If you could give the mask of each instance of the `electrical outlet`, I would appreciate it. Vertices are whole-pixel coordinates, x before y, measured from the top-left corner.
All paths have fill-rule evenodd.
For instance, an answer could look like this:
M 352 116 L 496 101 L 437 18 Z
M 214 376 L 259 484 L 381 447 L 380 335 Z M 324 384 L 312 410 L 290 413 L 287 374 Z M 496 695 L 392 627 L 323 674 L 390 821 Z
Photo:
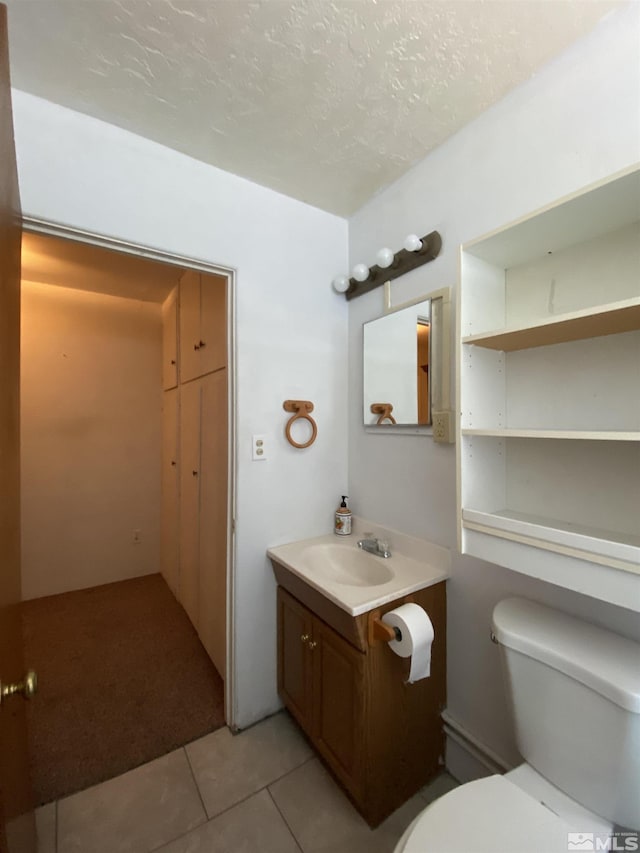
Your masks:
M 266 440 L 264 435 L 254 435 L 252 438 L 252 461 L 262 461 L 267 459 L 267 455 Z
M 453 443 L 454 439 L 453 428 L 453 413 L 447 410 L 432 413 L 433 439 L 435 442 L 446 443 Z

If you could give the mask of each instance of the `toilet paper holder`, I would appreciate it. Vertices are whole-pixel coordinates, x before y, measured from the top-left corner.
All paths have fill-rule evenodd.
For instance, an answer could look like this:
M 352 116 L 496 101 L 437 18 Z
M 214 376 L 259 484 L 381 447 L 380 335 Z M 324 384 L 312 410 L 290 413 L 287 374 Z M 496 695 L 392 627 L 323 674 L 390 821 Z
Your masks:
M 382 621 L 380 616 L 375 616 L 370 623 L 370 642 L 380 641 L 387 642 L 394 640 L 402 641 L 402 633 L 399 628 L 388 625 Z

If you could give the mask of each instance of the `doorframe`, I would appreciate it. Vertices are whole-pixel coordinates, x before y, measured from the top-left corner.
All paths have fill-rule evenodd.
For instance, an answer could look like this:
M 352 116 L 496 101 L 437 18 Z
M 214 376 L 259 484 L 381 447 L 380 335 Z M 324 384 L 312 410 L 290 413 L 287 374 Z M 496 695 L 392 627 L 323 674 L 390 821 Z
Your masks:
M 224 684 L 225 720 L 231 730 L 236 731 L 235 712 L 235 634 L 233 627 L 235 608 L 235 578 L 238 458 L 236 424 L 237 387 L 236 372 L 237 356 L 236 305 L 237 271 L 233 268 L 111 237 L 31 216 L 22 215 L 22 231 L 40 234 L 92 245 L 186 269 L 191 269 L 223 276 L 227 279 L 227 346 L 228 380 L 227 418 L 228 434 L 228 460 L 226 602 L 226 676 Z

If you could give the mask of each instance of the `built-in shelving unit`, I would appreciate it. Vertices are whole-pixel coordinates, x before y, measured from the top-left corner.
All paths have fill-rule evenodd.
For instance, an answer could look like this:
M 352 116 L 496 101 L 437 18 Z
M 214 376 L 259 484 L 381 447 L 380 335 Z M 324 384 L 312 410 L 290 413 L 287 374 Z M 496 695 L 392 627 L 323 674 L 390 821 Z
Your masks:
M 640 170 L 630 170 L 462 247 L 458 305 L 458 520 L 461 551 L 640 612 Z

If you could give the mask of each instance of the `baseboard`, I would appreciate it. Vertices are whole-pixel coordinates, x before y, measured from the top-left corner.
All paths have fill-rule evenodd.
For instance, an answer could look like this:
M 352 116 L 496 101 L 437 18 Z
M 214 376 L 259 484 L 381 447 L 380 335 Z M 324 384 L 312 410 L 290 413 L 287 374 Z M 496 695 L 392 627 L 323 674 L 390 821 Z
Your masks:
M 503 774 L 513 767 L 498 755 L 494 751 L 466 729 L 445 710 L 442 714 L 446 739 L 445 761 L 448 772 L 459 782 L 464 783 L 495 774 Z

